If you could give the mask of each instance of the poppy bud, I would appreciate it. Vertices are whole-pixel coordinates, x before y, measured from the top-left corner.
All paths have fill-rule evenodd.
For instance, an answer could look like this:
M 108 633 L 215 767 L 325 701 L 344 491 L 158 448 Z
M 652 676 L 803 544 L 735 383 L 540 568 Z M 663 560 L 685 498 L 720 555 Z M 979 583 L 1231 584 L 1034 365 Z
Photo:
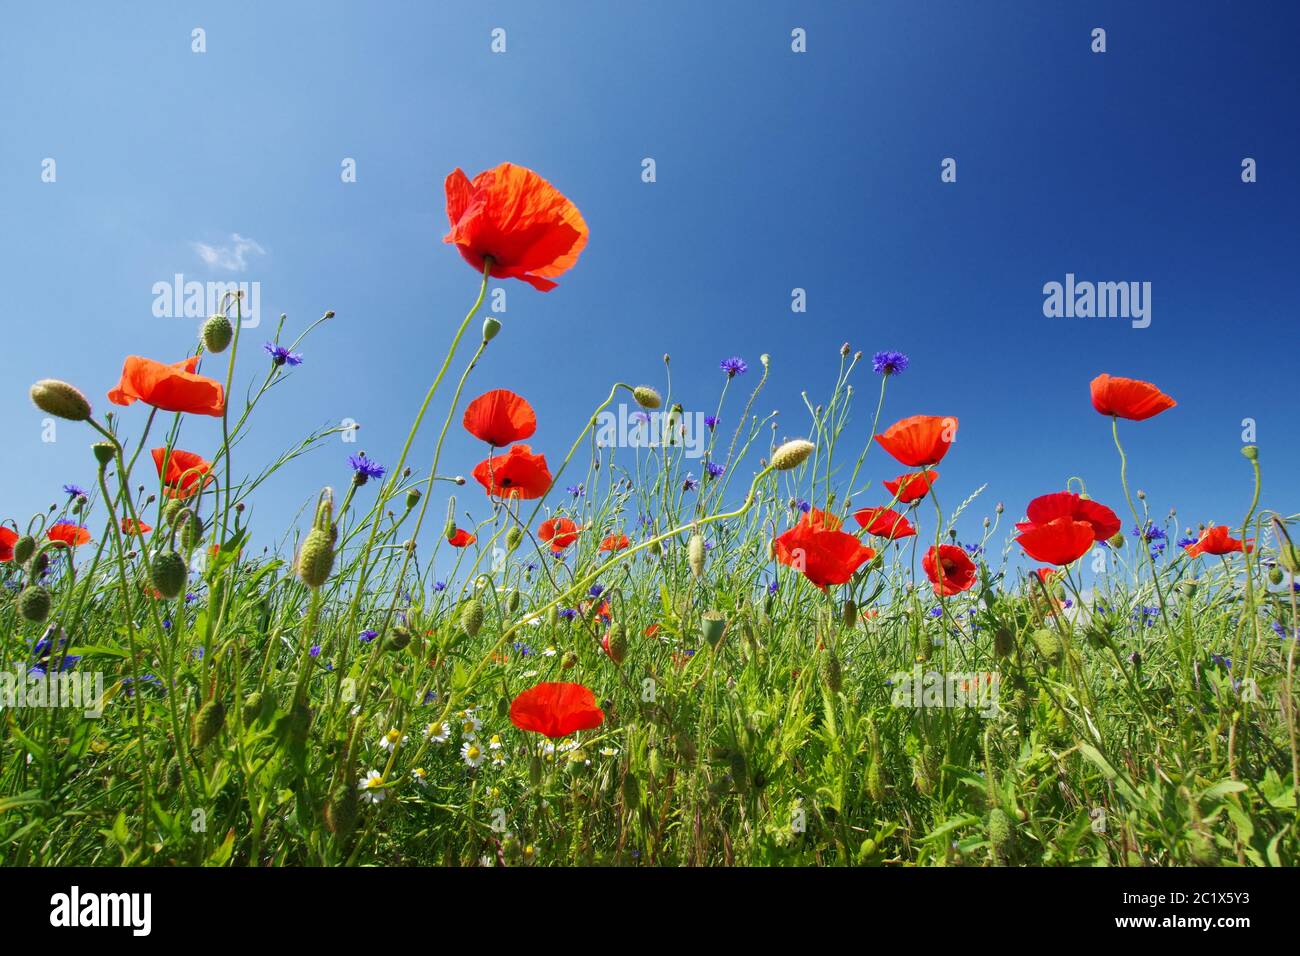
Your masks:
M 660 408 L 662 404 L 662 399 L 659 393 L 654 389 L 648 386 L 642 385 L 633 389 L 633 394 L 636 401 L 641 407 L 652 410 Z
M 1278 585 L 1282 583 L 1284 575 L 1279 567 L 1273 567 L 1269 569 L 1268 578 L 1269 582 L 1274 585 Z
M 616 664 L 621 664 L 625 658 L 628 648 L 626 631 L 622 624 L 616 623 L 611 626 L 604 639 L 605 648 L 611 660 Z
M 164 511 L 164 518 L 170 524 L 174 525 L 179 521 L 181 516 L 186 510 L 182 501 L 177 499 L 168 503 Z
M 449 542 L 454 540 L 457 530 L 456 522 L 450 518 L 446 523 L 444 529 L 444 536 Z
M 1278 549 L 1278 562 L 1284 569 L 1293 574 L 1300 573 L 1300 547 L 1282 537 Z M 17 553 L 15 544 L 15 557 Z
M 519 590 L 513 590 L 510 595 L 507 604 L 509 612 L 513 614 L 517 612 L 521 603 L 521 596 Z
M 994 631 L 993 642 L 994 653 L 996 657 L 1007 657 L 1011 655 L 1014 649 L 1014 634 L 1009 628 L 1003 627 L 999 627 Z
M 1125 537 L 1121 532 L 1117 532 L 1108 539 L 1108 544 L 1114 549 L 1119 549 L 1123 547 L 1125 543 Z
M 91 407 L 83 393 L 73 386 L 60 380 L 46 379 L 37 382 L 30 388 L 30 396 L 37 407 L 51 415 L 73 421 L 84 421 L 90 419 Z
M 522 542 L 523 538 L 523 531 L 517 526 L 511 526 L 508 530 L 505 537 L 505 542 L 508 552 L 512 552 L 517 549 Z
M 188 552 L 197 547 L 201 540 L 203 528 L 202 521 L 191 511 L 187 509 L 181 513 L 181 518 L 178 522 L 179 533 L 182 548 Z
M 578 655 L 574 651 L 569 651 L 563 656 L 561 666 L 563 670 L 569 670 L 578 664 Z
M 354 830 L 359 808 L 360 796 L 358 788 L 344 781 L 334 788 L 324 810 L 324 818 L 326 826 L 330 833 L 341 839 L 345 838 Z
M 844 602 L 842 616 L 842 621 L 845 627 L 852 630 L 856 625 L 858 616 L 857 611 L 857 605 L 853 600 L 849 599 Z
M 245 698 L 242 710 L 242 720 L 245 725 L 253 724 L 263 717 L 267 700 L 262 691 L 254 691 Z
M 184 560 L 178 552 L 173 550 L 159 554 L 152 563 L 150 571 L 150 579 L 155 589 L 167 600 L 177 597 L 185 585 L 187 577 L 187 568 Z
M 701 625 L 702 637 L 711 647 L 716 647 L 722 638 L 726 625 L 726 619 L 722 614 L 711 611 L 702 615 Z
M 543 767 L 541 757 L 534 755 L 530 758 L 529 765 L 529 781 L 532 786 L 537 786 L 541 783 Z
M 27 570 L 29 578 L 37 577 L 45 572 L 49 565 L 49 558 L 47 553 L 43 550 L 35 553 Z
M 333 543 L 328 532 L 318 528 L 314 528 L 306 537 L 299 553 L 298 564 L 298 574 L 304 584 L 313 589 L 321 587 L 327 580 L 332 570 L 335 557 Z
M 706 552 L 704 538 L 697 533 L 691 536 L 688 543 L 688 563 L 693 574 L 696 578 L 700 578 L 704 571 Z
M 106 466 L 112 462 L 115 454 L 115 449 L 112 443 L 108 442 L 98 442 L 91 445 L 96 462 L 102 466 Z
M 1195 597 L 1198 586 L 1198 582 L 1194 580 L 1188 579 L 1179 582 L 1178 589 L 1181 595 L 1188 599 Z
M 51 596 L 49 591 L 41 585 L 29 585 L 20 592 L 17 601 L 17 606 L 22 617 L 29 621 L 37 623 L 43 622 L 48 616 L 51 606 Z
M 482 330 L 482 339 L 484 343 L 489 342 L 495 338 L 502 328 L 501 322 L 494 317 L 490 316 L 484 319 Z
M 13 561 L 20 565 L 24 564 L 30 559 L 36 548 L 36 543 L 34 538 L 29 535 L 23 535 L 14 542 L 13 549 Z
M 463 605 L 460 619 L 462 628 L 471 637 L 477 636 L 484 622 L 484 607 L 477 599 L 472 598 Z
M 833 650 L 827 649 L 822 655 L 820 663 L 820 675 L 826 687 L 833 693 L 839 693 L 842 686 L 842 669 L 840 661 Z
M 205 349 L 209 352 L 215 354 L 221 353 L 230 345 L 233 335 L 233 326 L 226 315 L 218 313 L 210 316 L 202 326 L 201 336 Z
M 412 636 L 410 630 L 403 626 L 397 624 L 390 632 L 385 642 L 385 649 L 393 651 L 398 651 L 402 650 L 409 645 Z
M 994 807 L 990 812 L 987 827 L 987 834 L 995 852 L 1000 859 L 1004 859 L 1011 849 L 1012 835 L 1012 825 L 1009 817 L 1000 807 Z
M 1242 448 L 1241 452 L 1245 458 L 1253 462 L 1258 459 L 1258 448 L 1254 445 L 1247 445 Z
M 219 701 L 214 699 L 207 702 L 199 711 L 195 718 L 193 737 L 195 748 L 201 750 L 216 737 L 224 723 L 225 717 L 225 706 Z
M 791 470 L 804 462 L 814 450 L 815 446 L 812 442 L 802 439 L 796 439 L 787 442 L 780 446 L 772 455 L 771 466 L 777 470 Z
M 1033 631 L 1031 637 L 1036 648 L 1041 656 L 1050 663 L 1055 664 L 1060 661 L 1062 654 L 1062 647 L 1059 638 L 1055 632 L 1050 629 L 1043 628 Z

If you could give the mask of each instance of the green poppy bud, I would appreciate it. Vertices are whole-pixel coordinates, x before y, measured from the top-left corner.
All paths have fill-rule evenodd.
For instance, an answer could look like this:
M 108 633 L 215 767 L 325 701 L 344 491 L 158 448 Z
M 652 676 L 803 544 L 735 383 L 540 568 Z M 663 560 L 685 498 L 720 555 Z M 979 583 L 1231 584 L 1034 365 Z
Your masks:
M 37 381 L 30 389 L 30 396 L 37 407 L 50 415 L 72 421 L 87 421 L 91 416 L 91 407 L 89 401 L 77 388 L 63 381 L 51 379 Z
M 18 596 L 17 603 L 20 615 L 25 619 L 31 622 L 38 623 L 42 622 L 48 617 L 51 607 L 52 600 L 50 592 L 44 587 L 40 585 L 29 585 L 22 590 Z
M 1258 458 L 1258 448 L 1254 445 L 1246 445 L 1241 450 L 1241 452 L 1245 458 L 1251 461 L 1256 461 Z
M 266 709 L 267 697 L 262 691 L 254 691 L 245 698 L 242 709 L 242 720 L 245 725 L 254 724 L 263 718 Z
M 481 629 L 484 621 L 485 612 L 482 603 L 475 598 L 471 598 L 463 606 L 460 619 L 462 628 L 471 637 L 475 637 Z
M 405 501 L 407 510 L 411 510 L 417 505 L 421 498 L 421 492 L 419 488 L 413 487 L 407 491 Z
M 218 313 L 210 316 L 203 325 L 201 331 L 201 336 L 205 349 L 209 352 L 215 354 L 223 352 L 231 343 L 233 336 L 233 326 L 226 315 Z
M 410 630 L 404 626 L 398 625 L 391 629 L 384 645 L 387 650 L 394 651 L 400 651 L 408 646 L 412 638 Z
M 1000 859 L 1004 859 L 1011 849 L 1013 834 L 1012 824 L 1008 815 L 1000 807 L 995 807 L 990 811 L 987 826 L 987 836 L 997 855 Z
M 1063 653 L 1063 649 L 1059 638 L 1055 631 L 1047 628 L 1041 628 L 1032 633 L 1031 638 L 1040 655 L 1051 664 L 1056 664 L 1060 662 Z
M 359 788 L 346 781 L 334 786 L 324 811 L 324 821 L 329 832 L 339 839 L 345 839 L 353 831 L 358 816 L 360 799 Z
M 313 589 L 321 587 L 327 580 L 332 570 L 335 558 L 333 540 L 328 532 L 320 528 L 314 528 L 307 535 L 299 552 L 298 565 L 298 574 L 304 584 Z
M 606 637 L 606 644 L 609 657 L 616 664 L 621 664 L 626 657 L 628 644 L 625 627 L 619 622 L 611 625 Z
M 696 533 L 691 536 L 688 543 L 688 564 L 693 574 L 697 579 L 702 577 L 705 565 L 706 551 L 704 539 L 700 534 Z
M 833 693 L 839 693 L 842 687 L 842 668 L 838 657 L 833 650 L 828 649 L 821 655 L 820 666 L 820 675 L 826 687 Z
M 1003 658 L 1010 656 L 1014 650 L 1014 634 L 1012 630 L 1006 627 L 999 627 L 994 631 L 993 642 L 994 653 L 996 657 Z
M 184 588 L 187 578 L 187 567 L 183 557 L 177 552 L 173 550 L 159 554 L 153 561 L 150 570 L 150 578 L 155 589 L 166 599 L 176 598 Z
M 843 606 L 842 619 L 843 625 L 849 629 L 853 629 L 856 625 L 858 616 L 856 603 L 851 599 L 845 601 Z
M 36 547 L 35 539 L 29 535 L 23 535 L 16 540 L 13 546 L 13 561 L 19 565 L 25 564 L 31 557 L 35 551 Z
M 802 464 L 811 454 L 815 450 L 815 445 L 807 440 L 797 439 L 787 442 L 779 447 L 772 455 L 771 464 L 775 470 L 790 470 Z
M 1276 567 L 1271 567 L 1268 573 L 1268 580 L 1273 585 L 1280 585 L 1283 581 L 1284 576 L 1280 568 Z
M 508 530 L 505 537 L 505 543 L 508 552 L 512 552 L 517 549 L 522 542 L 523 538 L 523 531 L 517 526 L 511 526 Z
M 642 408 L 653 410 L 662 407 L 662 399 L 658 391 L 648 386 L 643 385 L 633 388 L 633 394 L 636 401 Z
M 1123 534 L 1119 532 L 1117 532 L 1108 539 L 1108 543 L 1112 548 L 1117 550 L 1123 547 L 1125 543 L 1125 538 Z
M 193 732 L 194 748 L 201 750 L 217 736 L 225 721 L 225 705 L 219 701 L 214 699 L 207 702 L 199 711 L 195 718 Z

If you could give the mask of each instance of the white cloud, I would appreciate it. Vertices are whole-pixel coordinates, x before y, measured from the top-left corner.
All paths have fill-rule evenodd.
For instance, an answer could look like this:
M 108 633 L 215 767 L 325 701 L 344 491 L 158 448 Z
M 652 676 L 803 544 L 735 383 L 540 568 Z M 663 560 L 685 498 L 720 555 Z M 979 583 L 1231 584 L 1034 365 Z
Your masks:
M 202 261 L 211 268 L 241 272 L 247 269 L 249 255 L 265 255 L 265 250 L 254 240 L 232 232 L 229 245 L 219 247 L 193 241 L 192 245 Z

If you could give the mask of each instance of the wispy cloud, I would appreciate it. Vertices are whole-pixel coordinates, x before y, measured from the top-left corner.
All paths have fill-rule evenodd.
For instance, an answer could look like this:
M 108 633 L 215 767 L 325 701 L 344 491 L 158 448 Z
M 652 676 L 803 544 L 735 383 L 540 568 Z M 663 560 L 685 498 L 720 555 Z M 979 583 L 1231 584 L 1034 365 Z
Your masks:
M 258 256 L 266 254 L 264 248 L 253 239 L 232 232 L 229 245 L 215 246 L 200 242 L 193 242 L 192 245 L 201 260 L 209 267 L 229 271 L 241 272 L 247 270 L 249 257 L 254 255 Z

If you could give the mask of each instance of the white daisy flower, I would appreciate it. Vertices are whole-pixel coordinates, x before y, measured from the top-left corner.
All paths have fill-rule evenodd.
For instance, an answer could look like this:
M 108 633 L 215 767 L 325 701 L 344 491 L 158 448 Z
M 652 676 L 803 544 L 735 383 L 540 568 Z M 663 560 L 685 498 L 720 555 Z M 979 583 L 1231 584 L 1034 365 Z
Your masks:
M 557 654 L 557 650 L 555 646 L 549 646 L 541 653 L 546 657 L 553 657 Z
M 416 784 L 422 787 L 428 785 L 428 778 L 427 771 L 421 767 L 416 767 L 411 770 L 411 777 Z
M 463 712 L 461 722 L 461 734 L 464 740 L 470 741 L 474 740 L 482 725 L 481 721 L 473 715 L 472 710 L 467 710 Z
M 466 740 L 462 745 L 460 753 L 462 758 L 469 767 L 476 768 L 482 764 L 486 756 L 484 752 L 474 740 Z
M 363 799 L 373 804 L 378 804 L 388 797 L 387 791 L 384 787 L 384 781 L 378 771 L 372 770 L 358 783 Z
M 390 729 L 378 742 L 380 747 L 390 752 L 396 749 L 399 744 L 405 744 L 408 738 L 396 729 Z
M 489 745 L 489 749 L 495 751 L 502 749 L 502 742 L 500 736 L 495 734 L 490 738 Z
M 607 757 L 613 757 L 618 755 L 620 751 L 616 748 L 611 746 L 605 746 L 600 751 L 601 755 Z
M 429 723 L 425 730 L 425 735 L 431 743 L 444 743 L 450 738 L 451 732 L 450 723 L 444 722 L 440 724 L 436 723 Z
M 506 763 L 506 755 L 503 751 L 497 750 L 492 753 L 492 761 L 495 768 L 503 768 Z

